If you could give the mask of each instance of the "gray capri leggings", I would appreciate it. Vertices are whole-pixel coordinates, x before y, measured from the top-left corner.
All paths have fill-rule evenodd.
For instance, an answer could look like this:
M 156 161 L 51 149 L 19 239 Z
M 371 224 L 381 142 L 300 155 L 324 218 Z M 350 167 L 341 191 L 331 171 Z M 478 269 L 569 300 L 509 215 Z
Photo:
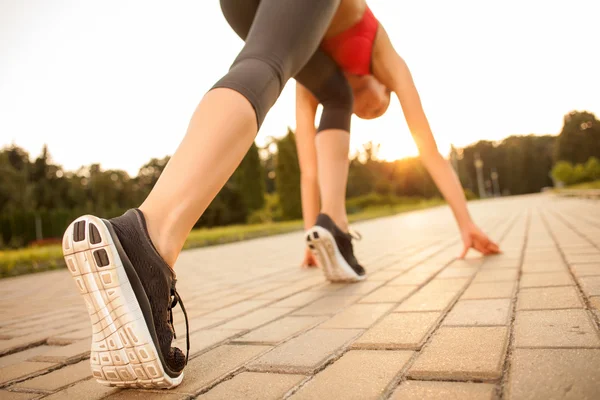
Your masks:
M 213 88 L 229 88 L 239 92 L 248 99 L 254 108 L 259 129 L 268 112 L 280 95 L 287 81 L 293 77 L 314 94 L 324 108 L 318 130 L 333 129 L 350 130 L 350 123 L 353 107 L 353 99 L 352 90 L 342 72 L 333 60 L 319 49 L 322 39 L 341 0 L 220 0 L 222 11 L 230 26 L 245 41 L 245 45 L 233 63 L 228 73 L 213 86 Z

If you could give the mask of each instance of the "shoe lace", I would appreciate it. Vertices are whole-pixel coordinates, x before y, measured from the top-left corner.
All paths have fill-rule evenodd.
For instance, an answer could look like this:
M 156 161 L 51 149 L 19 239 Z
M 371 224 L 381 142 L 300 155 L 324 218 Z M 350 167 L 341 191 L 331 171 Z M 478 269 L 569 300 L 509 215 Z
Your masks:
M 186 310 L 182 300 L 175 286 L 177 280 L 173 279 L 171 290 L 171 301 L 170 305 L 168 309 L 169 319 L 169 323 L 175 340 L 177 338 L 174 327 L 173 314 L 173 308 L 178 304 L 179 304 L 183 313 L 185 321 L 186 327 L 186 353 L 185 364 L 186 366 L 189 358 L 190 343 L 189 338 L 189 329 L 188 318 Z
M 349 227 L 348 235 L 352 238 L 358 241 L 362 240 L 362 236 L 359 232 L 354 230 L 350 228 Z

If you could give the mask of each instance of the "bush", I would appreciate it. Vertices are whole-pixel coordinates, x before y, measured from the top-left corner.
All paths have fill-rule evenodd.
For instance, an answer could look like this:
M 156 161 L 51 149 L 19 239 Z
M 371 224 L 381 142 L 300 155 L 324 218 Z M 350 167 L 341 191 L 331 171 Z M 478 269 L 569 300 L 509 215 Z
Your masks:
M 480 198 L 474 193 L 474 192 L 469 189 L 464 189 L 464 193 L 467 200 L 472 200 Z
M 552 177 L 556 180 L 568 185 L 572 183 L 574 173 L 572 164 L 566 161 L 560 161 L 556 163 L 551 172 Z
M 600 180 L 600 161 L 598 158 L 594 157 L 590 157 L 586 163 L 585 166 L 585 170 L 586 180 L 589 181 L 593 181 Z
M 353 198 L 346 201 L 346 206 L 348 214 L 359 212 L 371 207 L 380 207 L 400 205 L 411 204 L 416 204 L 422 201 L 424 199 L 413 197 L 403 197 L 392 195 L 393 194 L 384 195 L 373 192 L 366 195 Z

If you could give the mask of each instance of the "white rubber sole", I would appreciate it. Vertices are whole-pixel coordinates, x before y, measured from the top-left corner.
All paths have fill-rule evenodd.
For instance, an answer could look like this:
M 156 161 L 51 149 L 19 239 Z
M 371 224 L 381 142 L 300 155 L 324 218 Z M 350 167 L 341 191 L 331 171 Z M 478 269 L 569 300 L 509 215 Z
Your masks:
M 346 261 L 341 254 L 335 242 L 334 238 L 329 231 L 319 226 L 314 226 L 308 230 L 306 238 L 307 244 L 321 267 L 327 279 L 332 282 L 355 282 L 364 280 L 366 276 L 359 276 Z
M 139 388 L 172 388 L 180 384 L 183 378 L 183 373 L 176 378 L 172 378 L 165 372 L 145 321 L 142 312 L 110 234 L 103 222 L 97 217 L 87 215 L 79 218 L 70 225 L 64 235 L 62 245 L 65 262 L 87 307 L 92 325 L 92 340 L 90 360 L 92 373 L 98 382 L 106 386 Z

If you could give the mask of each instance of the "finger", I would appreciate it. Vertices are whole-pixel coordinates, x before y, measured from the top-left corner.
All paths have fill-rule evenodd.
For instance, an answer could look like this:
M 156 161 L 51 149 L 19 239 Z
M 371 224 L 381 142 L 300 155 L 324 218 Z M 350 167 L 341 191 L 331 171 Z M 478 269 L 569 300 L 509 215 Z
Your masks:
M 466 244 L 465 243 L 464 248 L 460 256 L 459 255 L 459 259 L 464 259 L 470 247 Z
M 480 242 L 476 241 L 474 243 L 474 248 L 481 253 L 485 255 L 486 255 L 486 249 Z
M 490 244 L 488 246 L 489 249 L 495 253 L 497 253 L 501 250 L 499 250 L 499 246 L 495 243 L 494 242 L 490 242 Z

